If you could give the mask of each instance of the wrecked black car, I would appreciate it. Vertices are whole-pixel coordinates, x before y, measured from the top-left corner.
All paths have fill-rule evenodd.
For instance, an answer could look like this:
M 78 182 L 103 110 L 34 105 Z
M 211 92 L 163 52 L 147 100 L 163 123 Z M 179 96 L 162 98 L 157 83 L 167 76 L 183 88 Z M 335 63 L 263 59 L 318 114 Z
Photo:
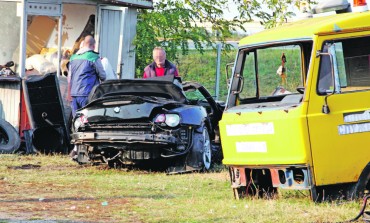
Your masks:
M 102 162 L 114 167 L 147 163 L 154 165 L 165 165 L 169 173 L 199 170 L 208 170 L 217 156 L 220 159 L 221 149 L 219 145 L 218 122 L 222 116 L 223 104 L 215 101 L 206 89 L 200 84 L 193 82 L 180 83 L 178 78 L 170 77 L 143 79 L 111 80 L 102 83 L 91 92 L 88 105 L 78 111 L 73 121 L 72 143 L 77 146 L 77 160 L 80 164 Z

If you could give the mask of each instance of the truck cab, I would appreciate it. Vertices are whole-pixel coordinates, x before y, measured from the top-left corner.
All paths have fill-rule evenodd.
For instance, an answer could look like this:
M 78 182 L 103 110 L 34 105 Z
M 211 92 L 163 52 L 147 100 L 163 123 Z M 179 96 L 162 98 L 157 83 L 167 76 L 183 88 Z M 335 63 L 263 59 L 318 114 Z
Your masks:
M 358 12 L 349 12 L 305 19 L 287 24 L 246 37 L 240 41 L 231 79 L 226 107 L 219 125 L 224 158 L 222 163 L 229 167 L 232 188 L 236 198 L 247 196 L 262 196 L 276 193 L 278 189 L 309 190 L 313 201 L 340 197 L 348 199 L 357 198 L 370 189 L 370 151 L 368 147 L 370 140 L 370 11 Z

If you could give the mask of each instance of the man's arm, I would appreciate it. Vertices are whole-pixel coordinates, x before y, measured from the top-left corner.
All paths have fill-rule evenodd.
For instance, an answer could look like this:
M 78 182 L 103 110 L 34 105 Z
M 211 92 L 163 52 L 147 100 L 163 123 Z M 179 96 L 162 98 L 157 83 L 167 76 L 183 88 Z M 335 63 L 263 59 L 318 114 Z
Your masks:
M 147 77 L 147 75 L 145 71 L 143 74 L 143 78 L 146 79 Z
M 102 81 L 106 80 L 106 73 L 102 65 L 101 60 L 100 58 L 96 60 L 95 63 L 96 71 L 100 80 Z
M 176 69 L 174 73 L 174 77 L 175 75 L 176 77 L 179 76 L 178 68 L 176 66 Z

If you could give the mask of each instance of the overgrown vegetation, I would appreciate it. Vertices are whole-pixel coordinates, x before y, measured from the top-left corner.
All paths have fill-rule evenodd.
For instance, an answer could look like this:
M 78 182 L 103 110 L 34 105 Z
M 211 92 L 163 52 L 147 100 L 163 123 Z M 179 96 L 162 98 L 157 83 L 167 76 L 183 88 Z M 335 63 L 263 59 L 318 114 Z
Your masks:
M 6 222 L 10 220 L 50 220 L 80 222 L 169 222 L 196 222 L 209 223 L 270 222 L 341 222 L 353 218 L 358 212 L 360 208 L 360 202 L 352 201 L 341 201 L 316 204 L 309 200 L 307 194 L 299 191 L 285 191 L 274 199 L 264 199 L 250 198 L 242 200 L 234 200 L 230 186 L 228 171 L 220 165 L 216 171 L 207 173 L 194 173 L 168 176 L 164 173 L 139 170 L 121 170 L 107 169 L 102 166 L 81 166 L 69 160 L 68 156 L 32 156 L 0 155 L 0 222 Z
M 260 84 L 263 85 L 262 90 L 263 95 L 269 95 L 272 91 L 274 89 L 281 84 L 281 78 L 276 73 L 276 71 L 281 64 L 282 51 L 288 56 L 288 61 L 286 64 L 288 76 L 287 89 L 295 92 L 295 88 L 301 83 L 300 76 L 301 72 L 299 54 L 299 50 L 291 48 L 280 48 L 278 49 L 269 49 L 260 51 L 259 56 L 260 60 L 259 63 Z M 206 87 L 211 94 L 215 96 L 216 76 L 217 55 L 215 50 L 207 50 L 202 54 L 195 50 L 191 50 L 186 55 L 182 55 L 178 58 L 177 63 L 180 75 L 183 81 L 195 81 L 200 83 Z M 237 51 L 236 49 L 231 51 L 224 50 L 221 56 L 220 76 L 219 99 L 225 101 L 227 96 L 228 91 L 226 83 L 226 64 L 234 62 Z M 229 75 L 231 74 L 231 70 L 229 70 Z M 248 79 L 245 79 L 246 84 Z M 251 86 L 254 82 L 250 84 Z
M 226 39 L 232 35 L 232 31 L 234 31 L 238 28 L 243 29 L 242 25 L 247 19 L 235 19 L 231 21 L 224 19 L 222 7 L 226 5 L 227 0 L 214 1 L 214 0 L 193 1 L 189 0 L 182 1 L 178 0 L 167 0 L 154 3 L 154 10 L 140 10 L 138 17 L 137 34 L 135 42 L 136 48 L 136 74 L 139 78 L 142 75 L 144 67 L 152 61 L 152 51 L 155 46 L 161 46 L 165 48 L 167 53 L 167 57 L 176 61 L 180 54 L 185 55 L 189 50 L 189 40 L 193 43 L 196 50 L 203 54 L 205 48 L 212 47 L 212 43 L 218 41 L 225 43 Z M 211 30 L 204 26 L 208 24 L 211 25 Z M 226 43 L 225 47 L 229 47 Z
M 194 81 L 198 82 L 207 88 L 211 95 L 215 96 L 216 78 L 217 54 L 215 50 L 207 50 L 202 54 L 197 51 L 193 50 L 184 55 L 181 55 L 177 61 L 180 76 L 181 76 L 183 81 Z M 225 68 L 227 63 L 234 62 L 236 53 L 238 51 L 234 50 L 235 51 L 223 51 L 221 57 L 219 91 L 219 100 L 226 100 L 227 95 L 226 74 Z M 230 76 L 230 70 L 229 73 Z
M 214 42 L 221 42 L 228 50 L 230 46 L 226 42 L 236 30 L 244 30 L 243 24 L 257 18 L 266 28 L 270 28 L 285 22 L 287 18 L 294 16 L 293 9 L 298 7 L 300 1 L 288 0 L 268 0 L 264 1 L 252 0 L 248 1 L 232 0 L 233 4 L 237 5 L 239 12 L 232 20 L 225 19 L 223 15 L 224 11 L 228 9 L 229 0 L 204 0 L 200 1 L 196 0 L 164 0 L 155 2 L 153 10 L 139 10 L 137 30 L 137 34 L 135 42 L 136 48 L 136 76 L 141 77 L 145 66 L 149 64 L 152 60 L 152 51 L 155 46 L 163 46 L 166 50 L 167 56 L 173 60 L 177 60 L 180 55 L 186 55 L 189 50 L 189 41 L 193 42 L 196 50 L 203 54 L 205 48 L 214 47 Z M 313 3 L 309 0 L 308 3 Z

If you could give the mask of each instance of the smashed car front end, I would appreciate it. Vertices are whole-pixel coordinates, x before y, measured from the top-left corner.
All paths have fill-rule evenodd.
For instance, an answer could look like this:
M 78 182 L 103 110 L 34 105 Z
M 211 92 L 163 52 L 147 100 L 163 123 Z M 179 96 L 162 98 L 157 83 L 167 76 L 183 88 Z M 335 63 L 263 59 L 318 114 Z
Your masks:
M 189 150 L 193 128 L 192 125 L 178 123 L 175 127 L 170 127 L 164 122 L 156 122 L 157 119 L 163 119 L 162 115 L 158 118 L 156 116 L 153 121 L 151 118 L 144 118 L 133 120 L 126 120 L 121 122 L 85 123 L 80 127 L 78 131 L 72 134 L 72 142 L 77 145 L 81 145 L 85 150 L 88 149 L 95 157 L 112 156 L 104 153 L 108 152 L 118 154 L 128 161 L 151 159 L 156 159 L 162 157 L 172 156 L 174 157 L 182 154 Z M 170 116 L 180 117 L 176 114 L 167 114 L 168 119 L 174 118 Z M 167 116 L 163 114 L 164 118 Z
M 188 105 L 181 89 L 171 83 L 164 82 L 142 81 L 119 81 L 103 84 L 97 89 L 89 104 L 77 113 L 73 121 L 72 143 L 76 145 L 78 152 L 78 163 L 102 162 L 108 163 L 134 164 L 150 160 L 183 158 L 192 148 L 192 137 L 194 132 L 201 131 L 201 123 L 208 118 L 206 109 L 200 106 Z M 154 85 L 158 85 L 155 89 Z

